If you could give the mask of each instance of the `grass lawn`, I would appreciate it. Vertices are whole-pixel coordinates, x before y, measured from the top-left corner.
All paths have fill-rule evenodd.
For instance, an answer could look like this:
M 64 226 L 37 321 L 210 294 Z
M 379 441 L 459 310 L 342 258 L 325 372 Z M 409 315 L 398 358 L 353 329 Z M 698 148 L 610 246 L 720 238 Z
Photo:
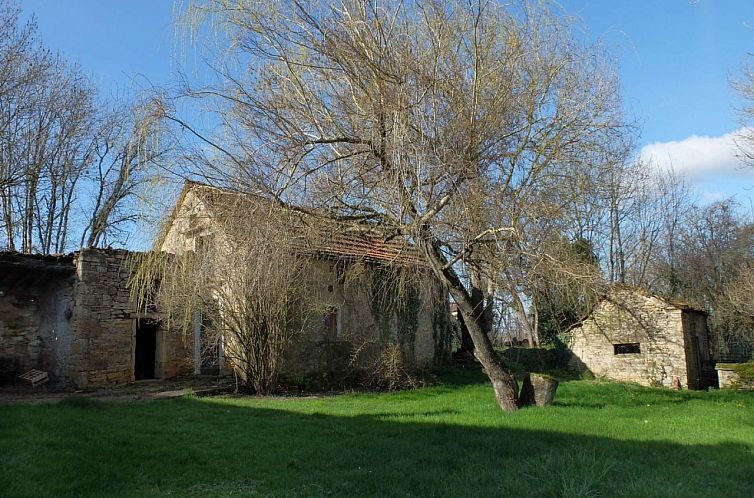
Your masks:
M 352 394 L 314 399 L 201 398 L 191 397 L 151 402 L 107 403 L 75 398 L 56 405 L 0 407 L 0 496 L 408 496 L 652 496 L 749 497 L 754 495 L 754 392 L 679 392 L 608 383 L 574 381 L 561 384 L 554 407 L 530 408 L 506 415 L 496 408 L 491 389 L 478 374 L 448 375 L 444 384 L 415 391 L 386 394 Z

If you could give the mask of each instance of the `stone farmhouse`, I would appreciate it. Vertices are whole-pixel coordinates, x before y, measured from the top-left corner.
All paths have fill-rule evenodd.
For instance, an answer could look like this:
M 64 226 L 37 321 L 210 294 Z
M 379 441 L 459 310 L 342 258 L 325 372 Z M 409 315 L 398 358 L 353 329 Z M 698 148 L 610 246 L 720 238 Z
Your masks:
M 283 375 L 294 380 L 311 373 L 346 368 L 347 363 L 354 367 L 364 366 L 375 359 L 386 342 L 401 343 L 413 364 L 423 367 L 442 361 L 450 355 L 450 340 L 449 307 L 446 292 L 425 272 L 430 284 L 421 288 L 435 288 L 436 293 L 419 292 L 403 299 L 412 300 L 403 314 L 400 310 L 379 310 L 374 307 L 373 286 L 376 279 L 381 279 L 380 268 L 389 265 L 401 265 L 415 269 L 418 261 L 412 247 L 401 239 L 389 241 L 369 227 L 354 230 L 326 224 L 317 228 L 315 238 L 310 236 L 296 249 L 310 255 L 312 263 L 308 277 L 310 298 L 322 312 L 322 319 L 311 324 L 291 347 L 283 367 Z M 241 194 L 197 183 L 187 182 L 171 215 L 165 231 L 157 245 L 158 250 L 180 256 L 211 244 L 229 248 L 233 246 L 224 218 L 234 216 L 239 212 L 248 213 L 251 220 L 258 205 L 269 201 L 247 194 Z M 208 345 L 202 336 L 203 330 L 198 320 L 194 329 L 195 356 L 199 357 L 197 373 L 203 368 L 225 369 L 223 349 L 230 344 Z M 355 272 L 359 278 L 351 278 Z
M 601 300 L 589 317 L 568 332 L 566 342 L 572 354 L 569 366 L 574 369 L 620 381 L 633 382 L 648 386 L 661 386 L 694 389 L 705 389 L 714 383 L 715 373 L 710 355 L 706 315 L 704 311 L 685 304 L 673 303 L 639 290 L 621 287 L 616 289 Z
M 207 346 L 201 316 L 196 317 L 192 333 L 186 334 L 166 330 L 158 310 L 138 311 L 129 288 L 129 251 L 88 249 L 67 256 L 40 256 L 0 252 L 0 384 L 15 382 L 19 374 L 31 369 L 47 371 L 52 384 L 82 388 L 131 382 L 143 379 L 165 379 L 186 374 L 215 374 L 228 371 L 222 343 Z M 448 302 L 445 293 L 439 300 L 420 293 L 415 298 L 415 306 L 408 316 L 395 311 L 380 313 L 371 305 L 369 285 L 345 285 L 343 274 L 357 264 L 367 275 L 386 264 L 408 264 L 412 257 L 406 247 L 386 241 L 376 234 L 365 231 L 360 233 L 335 234 L 316 248 L 311 278 L 317 287 L 311 298 L 323 304 L 323 317 L 295 343 L 285 361 L 284 372 L 294 377 L 334 368 L 335 363 L 342 367 L 355 347 L 364 349 L 361 361 L 369 361 L 369 354 L 378 354 L 377 349 L 362 346 L 409 333 L 411 339 L 404 342 L 414 364 L 424 366 L 449 356 Z M 235 194 L 195 183 L 187 183 L 168 221 L 166 229 L 155 250 L 173 253 L 178 257 L 224 235 L 217 221 L 222 203 Z

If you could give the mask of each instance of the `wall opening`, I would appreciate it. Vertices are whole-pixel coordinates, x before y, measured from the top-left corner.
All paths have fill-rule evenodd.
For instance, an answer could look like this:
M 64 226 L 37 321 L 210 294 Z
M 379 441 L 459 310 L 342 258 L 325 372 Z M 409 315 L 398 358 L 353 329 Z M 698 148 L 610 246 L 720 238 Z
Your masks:
M 213 332 L 213 325 L 211 319 L 206 316 L 202 316 L 200 328 L 200 358 L 199 373 L 203 375 L 219 375 L 221 368 L 221 347 L 219 334 Z
M 324 319 L 325 335 L 325 339 L 333 341 L 339 338 L 341 326 L 340 319 L 340 309 L 333 307 L 329 307 L 326 312 Z
M 614 348 L 614 355 L 633 354 L 637 354 L 641 353 L 640 343 L 623 343 L 619 344 L 613 344 Z
M 155 379 L 155 366 L 157 337 L 158 321 L 149 319 L 137 319 L 134 361 L 134 374 L 135 380 L 151 379 Z

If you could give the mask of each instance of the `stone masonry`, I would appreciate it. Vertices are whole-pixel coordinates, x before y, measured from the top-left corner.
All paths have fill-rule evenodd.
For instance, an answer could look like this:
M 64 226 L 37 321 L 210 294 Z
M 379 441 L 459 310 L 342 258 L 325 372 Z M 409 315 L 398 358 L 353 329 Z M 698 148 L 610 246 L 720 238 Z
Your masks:
M 572 355 L 570 367 L 620 381 L 633 382 L 649 386 L 683 387 L 693 389 L 704 388 L 703 370 L 709 365 L 709 355 L 707 341 L 706 316 L 703 312 L 684 305 L 674 304 L 636 290 L 618 289 L 598 304 L 592 315 L 570 331 L 567 339 Z
M 127 251 L 90 249 L 78 252 L 61 264 L 40 266 L 34 256 L 18 255 L 19 267 L 0 267 L 4 279 L 0 279 L 0 370 L 6 383 L 31 368 L 48 371 L 54 384 L 83 388 L 130 382 L 134 380 L 134 358 L 136 330 L 140 319 L 157 318 L 139 315 L 131 299 L 128 286 Z M 167 378 L 191 372 L 193 362 L 189 352 L 193 350 L 192 344 L 181 335 L 158 328 L 155 351 L 155 378 Z M 13 273 L 31 274 L 35 270 L 42 276 L 36 279 L 11 277 Z

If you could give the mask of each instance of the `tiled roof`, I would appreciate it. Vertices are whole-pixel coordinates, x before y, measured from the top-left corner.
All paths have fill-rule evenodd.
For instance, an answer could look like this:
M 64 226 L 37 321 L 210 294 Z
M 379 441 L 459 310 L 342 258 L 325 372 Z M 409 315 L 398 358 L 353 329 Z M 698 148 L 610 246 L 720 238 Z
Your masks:
M 373 263 L 412 265 L 420 264 L 421 259 L 417 249 L 403 237 L 386 235 L 377 227 L 364 223 L 338 221 L 326 214 L 319 215 L 298 212 L 289 218 L 287 229 L 299 230 L 301 234 L 299 250 L 326 257 L 333 258 L 359 259 Z M 190 190 L 203 200 L 214 216 L 222 216 L 225 207 L 236 216 L 239 208 L 243 210 L 246 204 L 252 210 L 252 203 L 274 203 L 261 195 L 241 193 L 193 182 L 185 184 L 184 190 Z M 283 212 L 288 208 L 292 211 L 296 211 L 295 207 L 282 205 L 278 208 Z M 181 196 L 179 204 L 185 196 L 185 191 Z
M 73 262 L 75 254 L 59 255 L 26 254 L 13 251 L 0 251 L 0 266 L 18 268 L 45 270 L 51 270 L 74 271 Z
M 342 227 L 342 230 L 334 229 L 323 231 L 319 243 L 315 244 L 314 251 L 326 256 L 339 258 L 362 259 L 368 262 L 409 265 L 419 264 L 420 260 L 416 247 L 411 245 L 401 237 L 386 237 L 376 230 L 369 227 Z

